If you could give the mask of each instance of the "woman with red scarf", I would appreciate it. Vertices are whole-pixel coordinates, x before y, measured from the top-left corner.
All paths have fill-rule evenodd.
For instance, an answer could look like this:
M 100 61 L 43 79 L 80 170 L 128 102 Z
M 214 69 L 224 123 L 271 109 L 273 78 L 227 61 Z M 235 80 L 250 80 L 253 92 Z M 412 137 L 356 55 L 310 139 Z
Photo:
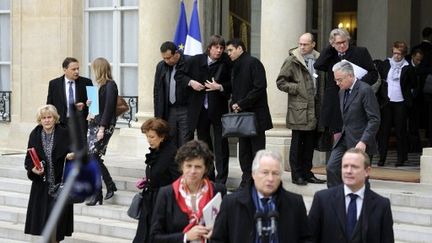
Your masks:
M 192 140 L 182 146 L 178 151 L 175 158 L 176 162 L 179 164 L 182 175 L 170 185 L 161 188 L 158 194 L 152 218 L 150 237 L 150 242 L 203 242 L 210 237 L 211 232 L 211 228 L 205 226 L 202 217 L 204 207 L 213 197 L 218 192 L 225 196 L 226 190 L 223 184 L 215 184 L 207 178 L 207 173 L 213 165 L 213 155 L 206 144 L 201 141 Z

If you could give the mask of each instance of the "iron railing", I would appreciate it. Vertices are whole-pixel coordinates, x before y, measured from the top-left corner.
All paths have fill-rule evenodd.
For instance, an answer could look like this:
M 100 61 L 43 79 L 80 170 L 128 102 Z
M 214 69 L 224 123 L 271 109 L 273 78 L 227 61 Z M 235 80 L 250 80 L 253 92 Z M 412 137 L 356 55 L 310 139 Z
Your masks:
M 0 91 L 0 122 L 11 122 L 11 91 Z
M 129 107 L 129 111 L 125 112 L 125 113 L 118 117 L 117 124 L 125 124 L 129 127 L 131 126 L 131 122 L 134 121 L 138 121 L 137 117 L 136 119 L 136 114 L 138 111 L 138 96 L 122 96 L 126 101 Z

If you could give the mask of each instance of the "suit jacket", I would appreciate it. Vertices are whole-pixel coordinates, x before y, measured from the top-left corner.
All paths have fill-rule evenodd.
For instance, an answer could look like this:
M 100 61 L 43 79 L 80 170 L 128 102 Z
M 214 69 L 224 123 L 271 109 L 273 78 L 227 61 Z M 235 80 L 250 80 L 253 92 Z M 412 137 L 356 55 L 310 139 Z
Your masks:
M 344 190 L 342 185 L 332 188 L 320 191 L 315 194 L 309 214 L 309 224 L 313 239 L 312 242 L 321 243 L 334 242 L 343 243 L 354 242 L 347 239 L 346 233 L 346 211 Z M 394 243 L 392 212 L 389 199 L 383 197 L 366 187 L 362 209 L 360 225 L 356 226 L 355 231 L 360 231 L 361 241 L 356 242 L 369 243 Z M 354 234 L 359 233 L 354 231 Z
M 343 138 L 347 147 L 348 148 L 354 147 L 360 141 L 364 142 L 367 146 L 365 151 L 369 154 L 374 154 L 377 150 L 376 140 L 375 138 L 379 128 L 380 122 L 380 115 L 379 106 L 375 95 L 371 87 L 364 82 L 357 80 L 354 85 L 344 107 L 343 100 L 344 102 L 344 90 L 340 90 L 339 95 L 340 104 L 339 104 L 342 115 L 343 122 L 342 133 L 341 137 L 335 143 L 334 148 Z
M 230 71 L 228 63 L 228 56 L 224 53 L 221 58 L 209 66 L 207 61 L 208 55 L 206 54 L 200 54 L 189 58 L 182 67 L 178 69 L 176 73 L 176 77 L 188 90 L 189 97 L 188 102 L 188 123 L 190 132 L 193 132 L 197 126 L 201 110 L 204 104 L 206 93 L 208 100 L 208 115 L 210 120 L 216 124 L 221 123 L 221 116 L 228 112 L 228 100 L 231 94 Z M 191 79 L 200 82 L 203 86 L 207 80 L 211 81 L 213 79 L 223 86 L 223 91 L 205 91 L 205 89 L 201 91 L 196 91 L 187 85 Z
M 117 103 L 118 89 L 115 81 L 111 80 L 100 87 L 98 92 L 99 102 L 99 114 L 95 118 L 96 123 L 100 126 L 107 128 L 111 125 L 115 125 L 117 117 L 116 116 L 116 107 Z
M 400 80 L 400 84 L 401 90 L 404 100 L 405 105 L 409 107 L 412 105 L 412 101 L 413 97 L 412 98 L 411 88 L 415 86 L 416 78 L 414 68 L 410 63 L 409 65 L 403 67 L 401 71 Z M 381 108 L 385 106 L 390 102 L 388 95 L 388 84 L 387 79 L 389 71 L 391 67 L 388 59 L 387 59 L 381 63 L 377 66 L 379 73 L 382 79 L 382 83 L 378 92 L 378 100 Z
M 244 112 L 254 112 L 257 120 L 257 130 L 261 132 L 271 129 L 273 126 L 268 104 L 267 93 L 266 91 L 267 83 L 265 71 L 263 64 L 256 58 L 249 55 L 249 54 L 245 52 L 241 54 L 239 58 L 234 61 L 233 65 L 231 78 L 232 90 L 232 99 L 231 104 L 237 103 Z
M 157 196 L 156 203 L 154 208 L 151 222 L 150 237 L 150 242 L 167 243 L 183 243 L 183 230 L 189 223 L 188 217 L 179 207 L 175 198 L 174 192 L 171 184 L 161 188 Z M 224 185 L 212 183 L 214 189 L 214 193 L 221 192 L 222 196 L 226 194 L 226 189 Z
M 342 126 L 342 122 L 340 110 L 338 108 L 338 102 L 337 95 L 339 88 L 334 80 L 334 76 L 332 68 L 335 64 L 343 59 L 345 59 L 367 70 L 368 72 L 361 80 L 371 85 L 377 81 L 378 77 L 378 73 L 374 65 L 371 57 L 367 49 L 363 47 L 358 47 L 350 45 L 348 49 L 343 57 L 339 57 L 337 51 L 330 45 L 323 49 L 314 65 L 315 69 L 326 72 L 327 74 L 327 78 L 325 82 L 325 88 L 323 102 L 321 109 L 319 124 L 322 127 L 329 127 L 331 131 L 340 131 Z
M 46 104 L 51 104 L 55 106 L 60 116 L 60 121 L 63 125 L 67 123 L 67 102 L 65 88 L 65 77 L 64 75 L 55 79 L 54 79 L 49 82 L 49 86 L 47 100 Z M 83 102 L 85 104 L 88 99 L 87 97 L 86 86 L 93 86 L 91 79 L 85 78 L 80 76 L 75 82 L 75 103 Z M 79 112 L 79 117 L 81 118 L 82 124 L 87 124 L 86 120 L 88 113 L 88 107 L 85 105 L 83 110 Z
M 170 106 L 169 97 L 169 91 L 170 75 L 173 68 L 169 66 L 162 60 L 157 64 L 154 81 L 153 95 L 154 111 L 154 116 L 161 118 L 168 121 L 169 104 Z M 183 84 L 175 78 L 176 82 L 176 86 L 175 90 L 176 96 L 176 106 L 186 106 L 188 102 L 188 91 L 184 87 L 188 84 Z M 181 68 L 184 64 L 185 58 L 182 53 L 176 67 L 177 69 Z
M 251 185 L 241 191 L 228 195 L 223 199 L 222 204 L 214 225 L 211 242 L 221 242 L 225 243 L 232 242 L 255 242 L 256 231 L 254 215 L 256 211 L 255 206 L 252 200 L 251 191 Z M 276 207 L 279 214 L 279 218 L 277 223 L 278 229 L 278 238 L 279 242 L 307 242 L 310 236 L 307 220 L 305 205 L 301 195 L 296 194 L 286 191 L 281 185 L 275 193 L 276 197 Z

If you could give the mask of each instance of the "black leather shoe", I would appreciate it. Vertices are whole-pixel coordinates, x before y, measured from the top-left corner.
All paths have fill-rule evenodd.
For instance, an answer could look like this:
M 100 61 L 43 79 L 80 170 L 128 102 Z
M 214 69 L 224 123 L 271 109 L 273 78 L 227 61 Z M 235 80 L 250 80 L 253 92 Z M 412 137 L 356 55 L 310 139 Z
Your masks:
M 88 206 L 92 206 L 97 205 L 95 204 L 99 202 L 99 205 L 102 205 L 103 203 L 103 199 L 102 192 L 99 193 L 93 196 L 92 197 L 90 201 L 85 204 Z
M 107 187 L 107 192 L 105 197 L 104 200 L 107 200 L 114 196 L 114 192 L 117 191 L 116 185 L 115 185 L 113 181 L 111 185 Z
M 302 178 L 296 178 L 298 179 L 293 179 L 292 182 L 293 184 L 300 185 L 307 185 L 307 182 Z
M 326 183 L 326 180 L 319 179 L 314 176 L 311 177 L 305 180 L 309 183 L 320 184 Z

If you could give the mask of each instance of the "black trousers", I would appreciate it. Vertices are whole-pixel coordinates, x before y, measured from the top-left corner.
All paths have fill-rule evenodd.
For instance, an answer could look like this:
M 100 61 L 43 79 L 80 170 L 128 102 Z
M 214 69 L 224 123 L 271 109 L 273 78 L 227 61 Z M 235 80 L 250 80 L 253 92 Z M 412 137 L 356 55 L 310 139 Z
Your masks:
M 240 165 L 242 172 L 242 178 L 241 182 L 240 187 L 246 186 L 251 178 L 252 168 L 252 163 L 256 153 L 261 149 L 265 149 L 266 139 L 265 135 L 265 131 L 259 131 L 255 137 L 249 137 L 239 138 L 239 159 Z
M 292 130 L 292 136 L 290 148 L 289 161 L 291 169 L 291 175 L 293 180 L 297 180 L 299 178 L 307 179 L 312 178 L 313 174 L 311 170 L 313 166 L 312 160 L 313 160 L 314 147 L 316 135 L 316 131 L 312 131 Z
M 380 129 L 378 135 L 378 143 L 379 147 L 380 161 L 385 161 L 387 156 L 389 138 L 391 129 L 394 123 L 397 142 L 397 162 L 402 163 L 407 160 L 408 147 L 407 142 L 407 110 L 406 106 L 404 102 L 390 102 L 386 106 L 381 109 L 381 120 Z
M 174 107 L 169 107 L 168 118 L 167 116 L 167 121 L 170 127 L 170 132 L 169 134 L 171 139 L 169 140 L 178 148 L 180 147 L 188 141 L 190 140 L 189 137 L 188 131 L 187 110 L 187 106 L 172 106 Z
M 215 182 L 225 184 L 227 180 L 228 176 L 229 160 L 229 150 L 228 139 L 222 137 L 222 126 L 220 117 L 217 119 L 210 119 L 208 115 L 208 110 L 202 107 L 200 114 L 198 123 L 196 128 L 197 132 L 198 139 L 206 142 L 209 147 L 213 152 L 215 157 L 215 166 L 217 173 L 216 177 L 214 168 L 209 173 L 210 179 L 214 180 Z M 211 136 L 211 132 L 210 128 L 212 128 L 213 133 Z

